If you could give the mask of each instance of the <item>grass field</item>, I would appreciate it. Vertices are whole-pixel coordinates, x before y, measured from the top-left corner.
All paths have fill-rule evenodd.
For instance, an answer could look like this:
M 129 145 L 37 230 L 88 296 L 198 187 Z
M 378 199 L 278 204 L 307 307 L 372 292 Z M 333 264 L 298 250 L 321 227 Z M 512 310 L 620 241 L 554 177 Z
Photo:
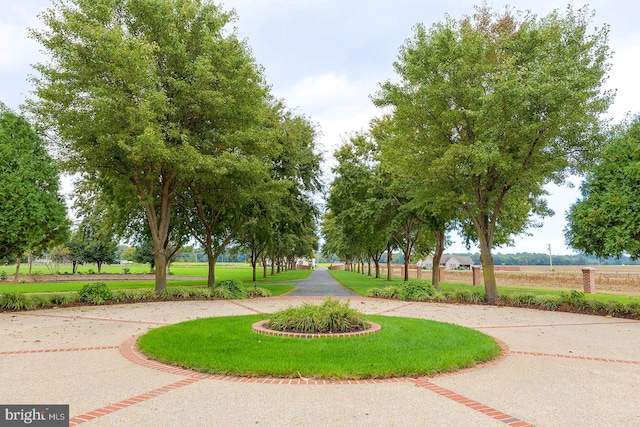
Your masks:
M 397 285 L 402 283 L 402 278 L 394 276 L 392 282 L 386 281 L 386 278 L 378 279 L 357 273 L 338 270 L 329 271 L 333 277 L 346 287 L 361 295 L 366 295 L 367 290 L 371 288 L 379 288 L 391 285 Z M 568 292 L 571 288 L 561 289 L 554 287 L 547 288 L 539 286 L 502 286 L 499 281 L 498 290 L 499 294 L 517 294 L 528 293 L 536 295 L 559 295 L 563 292 Z M 640 298 L 640 294 L 622 295 L 618 293 L 607 293 L 603 291 L 595 294 L 587 294 L 585 297 L 602 301 L 616 301 L 624 303 L 636 301 Z M 467 290 L 481 292 L 484 296 L 484 287 L 477 286 L 453 281 L 446 280 L 439 285 L 442 291 L 452 291 Z M 430 280 L 430 275 L 423 275 L 423 278 Z M 445 272 L 445 277 L 450 277 L 449 272 Z
M 359 337 L 303 339 L 262 335 L 251 331 L 251 324 L 268 318 L 268 314 L 201 319 L 155 329 L 142 336 L 138 341 L 139 348 L 154 359 L 208 373 L 244 376 L 261 376 L 342 379 L 382 378 L 425 375 L 456 370 L 495 358 L 500 354 L 500 348 L 491 338 L 477 331 L 455 325 L 425 320 L 382 316 L 367 316 L 367 319 L 380 324 L 383 329 L 376 333 Z
M 111 270 L 103 268 L 103 272 L 108 273 L 99 275 L 89 274 L 65 275 L 35 275 L 40 281 L 28 283 L 21 283 L 8 280 L 0 282 L 0 293 L 12 292 L 33 293 L 56 292 L 70 292 L 79 290 L 88 283 L 103 282 L 107 283 L 110 289 L 129 289 L 154 288 L 154 280 L 146 275 L 144 280 L 136 279 L 136 274 L 122 275 L 122 271 L 115 271 L 115 266 L 108 266 Z M 168 276 L 167 286 L 206 286 L 207 267 L 205 262 L 200 265 L 177 265 L 172 268 L 173 275 Z M 293 289 L 293 285 L 287 285 L 287 290 L 283 291 L 282 285 L 267 285 L 273 282 L 284 282 L 303 279 L 311 274 L 312 270 L 289 270 L 264 278 L 258 275 L 257 282 L 259 286 L 271 290 L 273 295 L 280 295 Z M 216 281 L 225 280 L 241 280 L 247 286 L 253 286 L 251 268 L 245 265 L 229 264 L 224 264 L 216 268 Z M 149 267 L 144 265 L 134 265 L 132 271 L 142 271 L 148 273 Z M 199 279 L 176 280 L 171 277 L 203 277 Z

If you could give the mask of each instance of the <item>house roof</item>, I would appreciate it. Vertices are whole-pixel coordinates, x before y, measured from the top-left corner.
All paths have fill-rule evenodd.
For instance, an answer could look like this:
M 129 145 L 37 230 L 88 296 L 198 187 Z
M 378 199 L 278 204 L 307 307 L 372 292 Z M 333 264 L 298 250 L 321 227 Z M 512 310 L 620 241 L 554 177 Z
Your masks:
M 466 255 L 457 255 L 443 254 L 441 260 L 441 264 L 446 264 L 449 260 L 454 259 L 461 265 L 465 265 L 474 266 L 474 261 L 470 256 Z M 432 261 L 434 256 L 430 255 L 425 260 Z

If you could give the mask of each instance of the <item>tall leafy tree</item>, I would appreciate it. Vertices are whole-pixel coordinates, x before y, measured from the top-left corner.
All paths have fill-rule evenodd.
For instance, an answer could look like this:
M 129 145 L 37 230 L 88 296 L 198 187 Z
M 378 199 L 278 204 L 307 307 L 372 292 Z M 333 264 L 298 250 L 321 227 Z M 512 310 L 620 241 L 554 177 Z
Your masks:
M 636 117 L 632 120 L 622 125 L 615 132 L 603 151 L 602 157 L 587 174 L 586 179 L 581 188 L 582 198 L 571 207 L 567 217 L 568 225 L 565 231 L 567 242 L 570 246 L 587 254 L 605 258 L 612 257 L 620 257 L 627 253 L 632 259 L 640 259 L 640 199 L 638 190 L 640 189 L 640 117 Z
M 415 27 L 413 36 L 401 47 L 399 57 L 394 66 L 400 82 L 385 82 L 373 99 L 378 106 L 392 108 L 394 147 L 386 154 L 399 173 L 414 179 L 427 199 L 438 204 L 460 207 L 464 213 L 462 220 L 467 238 L 480 246 L 487 303 L 495 302 L 497 295 L 492 248 L 510 242 L 510 237 L 537 223 L 531 218 L 551 214 L 545 203 L 543 186 L 549 182 L 562 183 L 569 171 L 580 166 L 598 144 L 600 129 L 599 117 L 608 107 L 612 95 L 601 88 L 609 68 L 608 27 L 592 30 L 592 15 L 588 9 L 574 10 L 569 7 L 564 15 L 556 11 L 542 18 L 529 14 L 517 14 L 508 9 L 501 13 L 482 6 L 474 15 L 457 20 L 449 18 L 427 29 L 422 24 Z
M 152 240 L 156 274 L 156 293 L 166 288 L 166 266 L 171 254 L 167 252 L 172 214 L 185 177 L 192 176 L 196 169 L 208 168 L 212 172 L 241 155 L 247 146 L 261 145 L 261 141 L 247 130 L 247 125 L 257 120 L 267 92 L 261 73 L 246 47 L 227 26 L 235 17 L 207 0 L 59 0 L 41 15 L 45 29 L 30 32 L 49 55 L 49 61 L 35 66 L 40 75 L 33 78 L 37 100 L 29 103 L 29 109 L 50 135 L 55 135 L 59 153 L 68 171 L 89 173 L 116 203 L 128 203 L 134 195 L 145 214 Z
M 33 249 L 43 249 L 65 242 L 69 235 L 69 221 L 67 217 L 67 209 L 59 190 L 59 174 L 41 139 L 24 118 L 14 113 L 0 102 L 0 260 L 7 258 L 21 259 L 26 252 Z
M 227 26 L 235 17 L 206 0 L 98 0 L 89 2 L 80 0 L 60 0 L 41 15 L 46 28 L 32 31 L 32 35 L 47 51 L 50 61 L 36 65 L 39 76 L 32 79 L 38 100 L 28 105 L 45 129 L 57 136 L 58 150 L 68 171 L 89 173 L 111 196 L 116 203 L 124 203 L 134 194 L 144 211 L 152 239 L 156 270 L 156 292 L 161 292 L 166 286 L 167 244 L 170 232 L 171 216 L 185 177 L 193 174 L 196 166 L 217 169 L 219 158 L 225 161 L 241 152 L 245 144 L 260 144 L 238 122 L 246 123 L 266 97 L 266 85 L 248 49 Z

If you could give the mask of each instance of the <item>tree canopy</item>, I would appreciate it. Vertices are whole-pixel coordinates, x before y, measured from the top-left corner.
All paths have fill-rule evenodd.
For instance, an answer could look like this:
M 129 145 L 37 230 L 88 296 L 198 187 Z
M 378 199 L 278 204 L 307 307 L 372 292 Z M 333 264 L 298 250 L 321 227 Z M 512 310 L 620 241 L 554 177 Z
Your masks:
M 21 258 L 26 251 L 33 249 L 44 249 L 49 245 L 54 246 L 65 241 L 68 236 L 70 223 L 67 218 L 67 209 L 59 190 L 59 174 L 41 139 L 24 118 L 12 112 L 0 102 L 0 260 L 7 258 Z
M 269 94 L 260 70 L 246 46 L 227 26 L 235 17 L 209 1 L 191 0 L 98 0 L 89 2 L 81 0 L 59 0 L 41 15 L 45 28 L 30 33 L 44 48 L 50 59 L 35 66 L 39 74 L 32 79 L 37 99 L 28 103 L 29 111 L 48 134 L 54 135 L 59 155 L 67 171 L 84 173 L 86 179 L 94 180 L 115 204 L 131 206 L 135 202 L 144 211 L 151 235 L 156 268 L 156 291 L 161 292 L 166 286 L 166 264 L 171 255 L 167 250 L 172 216 L 180 193 L 188 177 L 204 173 L 217 175 L 254 152 L 269 151 L 271 140 L 262 138 L 261 122 Z
M 568 224 L 565 230 L 567 242 L 570 246 L 587 254 L 605 258 L 612 257 L 620 257 L 627 253 L 633 260 L 640 257 L 640 116 L 635 118 L 616 129 L 602 153 L 602 158 L 590 170 L 581 188 L 582 196 L 570 209 L 567 215 Z
M 498 296 L 491 252 L 494 247 L 509 243 L 510 237 L 536 225 L 535 216 L 542 217 L 551 213 L 545 204 L 543 186 L 549 182 L 562 183 L 569 171 L 582 167 L 599 145 L 601 127 L 600 114 L 607 110 L 612 94 L 602 89 L 609 66 L 608 27 L 592 30 L 592 13 L 587 9 L 573 10 L 570 6 L 563 16 L 557 10 L 542 18 L 526 13 L 521 15 L 507 9 L 500 14 L 483 5 L 474 15 L 455 20 L 448 18 L 428 29 L 421 25 L 415 26 L 413 36 L 401 47 L 399 57 L 394 66 L 400 82 L 385 82 L 373 99 L 377 106 L 391 108 L 391 137 L 393 141 L 382 154 L 391 168 L 415 181 L 422 194 L 421 198 L 436 206 L 459 208 L 461 229 L 469 240 L 476 241 L 480 248 L 487 302 L 493 303 Z

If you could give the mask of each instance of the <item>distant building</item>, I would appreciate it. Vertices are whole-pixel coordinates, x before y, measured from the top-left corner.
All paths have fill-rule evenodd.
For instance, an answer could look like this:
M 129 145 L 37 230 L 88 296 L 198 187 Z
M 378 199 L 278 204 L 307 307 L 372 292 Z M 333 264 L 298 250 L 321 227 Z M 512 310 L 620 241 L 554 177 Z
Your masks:
M 449 255 L 443 254 L 441 260 L 440 265 L 444 267 L 447 270 L 456 270 L 461 268 L 461 267 L 467 270 L 471 270 L 471 269 L 474 264 L 473 260 L 470 256 L 462 255 Z M 418 262 L 417 265 L 428 269 L 433 269 L 433 256 L 429 255 L 425 260 Z

